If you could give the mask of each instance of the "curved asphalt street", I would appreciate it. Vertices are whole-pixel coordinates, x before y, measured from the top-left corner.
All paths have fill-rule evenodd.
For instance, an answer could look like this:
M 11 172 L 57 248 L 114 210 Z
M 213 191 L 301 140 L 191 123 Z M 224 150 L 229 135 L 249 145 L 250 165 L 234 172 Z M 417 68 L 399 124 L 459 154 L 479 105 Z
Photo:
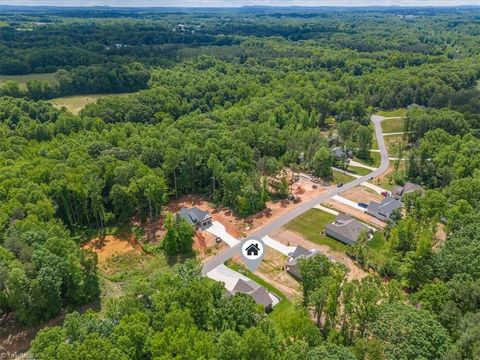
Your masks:
M 381 116 L 371 115 L 371 121 L 373 122 L 379 150 L 381 157 L 381 163 L 379 167 L 367 175 L 358 178 L 350 182 L 345 184 L 341 188 L 334 187 L 307 202 L 300 204 L 289 212 L 279 217 L 270 223 L 252 233 L 240 243 L 215 256 L 203 265 L 202 273 L 206 274 L 229 259 L 240 251 L 243 241 L 254 238 L 259 239 L 264 237 L 274 230 L 283 226 L 292 220 L 315 206 L 324 202 L 334 196 L 360 185 L 362 183 L 367 181 L 372 177 L 376 177 L 387 171 L 389 164 L 389 158 L 382 132 L 381 123 L 385 118 Z

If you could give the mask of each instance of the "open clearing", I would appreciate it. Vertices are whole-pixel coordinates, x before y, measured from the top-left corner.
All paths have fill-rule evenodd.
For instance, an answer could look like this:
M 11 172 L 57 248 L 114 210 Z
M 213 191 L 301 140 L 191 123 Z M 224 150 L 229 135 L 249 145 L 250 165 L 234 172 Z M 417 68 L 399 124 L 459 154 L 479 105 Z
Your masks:
M 366 175 L 367 175 L 372 172 L 372 170 L 361 167 L 352 166 L 348 166 L 347 171 L 348 171 L 354 174 L 363 176 Z
M 7 81 L 15 81 L 19 84 L 20 88 L 24 89 L 26 88 L 26 84 L 28 81 L 35 80 L 46 81 L 51 83 L 56 82 L 55 75 L 55 73 L 47 73 L 43 74 L 38 74 L 16 75 L 0 75 L 0 84 L 1 84 Z
M 382 122 L 381 126 L 384 133 L 401 132 L 405 131 L 405 118 L 400 118 L 402 119 L 387 119 Z
M 338 250 L 332 249 L 329 245 L 315 242 L 311 239 L 299 233 L 293 231 L 282 229 L 278 229 L 271 234 L 272 237 L 285 244 L 300 245 L 308 249 L 315 249 L 317 250 L 334 261 L 345 265 L 349 271 L 347 275 L 347 279 L 352 280 L 357 279 L 361 279 L 368 275 L 368 273 L 357 265 L 355 263 L 345 252 L 347 246 L 331 238 L 331 240 L 343 246 L 342 248 Z M 315 211 L 322 212 L 320 209 Z
M 98 263 L 100 267 L 105 267 L 109 259 L 121 255 L 131 252 L 136 253 L 141 253 L 142 251 L 141 246 L 133 239 L 133 235 L 129 237 L 123 237 L 112 235 L 107 235 L 109 236 L 95 238 L 85 244 L 83 248 L 89 249 L 93 251 L 97 254 L 98 258 Z
M 393 177 L 394 177 L 395 170 L 394 166 L 398 163 L 399 167 L 399 171 L 400 171 L 405 168 L 405 161 L 400 161 L 394 160 L 396 161 L 391 161 L 389 167 L 385 173 L 378 177 L 368 181 L 368 182 L 390 191 L 394 189 L 395 185 L 395 181 Z
M 380 201 L 384 198 L 373 190 L 362 186 L 358 186 L 354 188 L 346 191 L 340 196 L 355 202 L 358 203 L 362 202 L 367 204 L 371 201 Z
M 402 158 L 407 156 L 408 149 L 407 148 L 408 144 L 406 140 L 405 139 L 405 135 L 399 135 L 394 135 L 385 137 L 385 142 L 389 155 L 389 156 L 394 157 L 398 156 L 398 152 L 399 146 L 402 146 L 403 150 Z
M 363 164 L 366 165 L 376 167 L 380 166 L 381 160 L 381 156 L 379 152 L 371 152 L 370 155 L 370 159 L 367 160 L 358 158 L 359 157 L 354 157 L 354 159 L 353 160 Z
M 310 200 L 326 191 L 327 186 L 322 186 L 300 176 L 299 180 L 290 186 L 291 192 L 301 200 L 295 203 L 287 199 L 267 202 L 265 209 L 258 213 L 243 219 L 235 215 L 230 209 L 222 207 L 216 208 L 201 197 L 197 196 L 185 196 L 171 202 L 166 208 L 166 211 L 177 212 L 183 207 L 197 207 L 205 211 L 210 212 L 214 221 L 217 221 L 224 225 L 228 233 L 237 238 L 243 237 L 261 227 L 268 224 L 277 218 L 291 210 L 302 203 Z M 344 180 L 346 182 L 350 181 L 351 177 L 345 175 Z
M 346 245 L 334 239 L 329 237 L 322 233 L 326 225 L 333 222 L 335 219 L 334 215 L 318 209 L 311 209 L 288 223 L 283 227 L 286 229 L 297 233 L 309 240 L 317 244 L 326 245 L 332 248 L 330 249 L 343 251 L 346 249 Z M 290 246 L 298 245 L 294 243 L 286 244 Z
M 50 100 L 50 103 L 57 108 L 65 107 L 69 111 L 74 114 L 78 114 L 85 106 L 89 104 L 94 103 L 100 98 L 110 97 L 115 96 L 121 96 L 128 95 L 128 93 L 121 93 L 119 94 L 98 94 L 84 95 L 70 96 L 58 98 Z
M 402 108 L 398 109 L 392 110 L 379 111 L 377 114 L 381 116 L 388 117 L 405 117 L 408 109 Z
M 355 178 L 344 173 L 334 170 L 333 171 L 333 183 L 337 184 L 342 183 L 347 183 L 352 181 L 356 179 Z

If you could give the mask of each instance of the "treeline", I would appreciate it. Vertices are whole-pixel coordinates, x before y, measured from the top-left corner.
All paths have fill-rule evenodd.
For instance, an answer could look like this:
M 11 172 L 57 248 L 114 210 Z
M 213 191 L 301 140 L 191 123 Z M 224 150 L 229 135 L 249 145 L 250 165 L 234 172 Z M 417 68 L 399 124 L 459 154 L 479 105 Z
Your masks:
M 40 360 L 67 356 L 72 359 L 133 359 L 156 358 L 215 359 L 310 359 L 323 358 L 335 360 L 355 360 L 353 355 L 346 347 L 329 343 L 323 340 L 319 331 L 302 310 L 296 311 L 288 318 L 281 321 L 282 326 L 278 326 L 263 316 L 263 312 L 249 295 L 241 294 L 228 297 L 222 285 L 200 275 L 200 270 L 195 263 L 187 262 L 174 273 L 158 275 L 144 293 L 133 293 L 122 298 L 109 300 L 101 312 L 92 312 L 82 315 L 75 313 L 68 315 L 63 327 L 55 327 L 41 331 L 32 345 L 31 354 Z
M 68 71 L 66 70 L 58 70 L 55 74 L 55 80 L 50 82 L 38 80 L 33 80 L 27 81 L 25 89 L 21 88 L 18 83 L 11 81 L 6 81 L 0 88 L 0 95 L 16 97 L 26 97 L 34 100 L 49 99 L 71 95 L 102 93 L 111 93 L 132 92 L 146 88 L 150 77 L 150 72 L 140 63 L 123 64 L 111 63 L 98 65 L 81 66 Z
M 374 278 L 343 284 L 342 288 L 330 285 L 328 278 L 334 276 L 342 278 L 342 270 L 335 267 L 323 256 L 319 255 L 301 264 L 312 292 L 311 300 L 316 299 L 315 313 L 320 327 L 315 326 L 307 312 L 299 308 L 289 308 L 272 318 L 263 316 L 263 312 L 249 296 L 242 294 L 227 296 L 222 285 L 201 276 L 199 269 L 191 261 L 183 265 L 174 273 L 157 275 L 143 292 L 133 292 L 127 296 L 108 300 L 101 312 L 92 312 L 82 315 L 75 313 L 68 315 L 62 328 L 58 326 L 41 331 L 33 342 L 31 354 L 39 359 L 59 358 L 67 355 L 73 359 L 128 359 L 159 358 L 214 359 L 290 359 L 307 360 L 311 359 L 352 360 L 362 358 L 386 359 L 411 358 L 421 355 L 426 359 L 437 359 L 447 354 L 456 355 L 450 337 L 431 313 L 403 304 L 402 292 L 393 283 L 386 286 Z
M 151 65 L 174 64 L 186 48 L 205 48 L 204 53 L 210 51 L 209 47 L 226 47 L 226 54 L 235 53 L 235 47 L 252 38 L 277 38 L 287 42 L 298 42 L 300 47 L 311 40 L 328 49 L 351 50 L 365 59 L 355 67 L 356 74 L 371 71 L 371 66 L 366 63 L 371 56 L 362 54 L 375 54 L 378 60 L 387 53 L 389 66 L 401 68 L 479 54 L 480 48 L 471 29 L 479 12 L 474 10 L 445 14 L 438 10 L 429 10 L 436 16 L 421 16 L 405 19 L 403 10 L 393 11 L 359 11 L 337 13 L 328 11 L 320 13 L 316 10 L 302 14 L 287 12 L 281 15 L 269 10 L 260 11 L 234 10 L 222 12 L 173 14 L 168 12 L 160 14 L 147 13 L 133 9 L 126 14 L 121 14 L 116 10 L 106 13 L 100 10 L 93 12 L 74 9 L 59 14 L 73 19 L 66 19 L 48 11 L 40 17 L 40 24 L 35 24 L 35 15 L 30 14 L 26 17 L 6 14 L 3 19 L 6 24 L 0 30 L 0 41 L 4 46 L 0 48 L 0 74 L 20 74 L 53 72 L 63 68 L 69 70 L 76 67 L 115 61 L 126 63 L 137 61 Z M 106 16 L 116 20 L 88 21 L 88 13 L 92 16 Z M 244 57 L 253 50 L 245 47 L 239 57 Z M 270 58 L 278 57 L 272 52 Z

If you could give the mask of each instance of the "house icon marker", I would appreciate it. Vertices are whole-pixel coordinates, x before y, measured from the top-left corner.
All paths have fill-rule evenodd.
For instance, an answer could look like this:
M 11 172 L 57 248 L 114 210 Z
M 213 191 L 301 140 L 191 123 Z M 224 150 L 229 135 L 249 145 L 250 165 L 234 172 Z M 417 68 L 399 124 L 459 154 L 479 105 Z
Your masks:
M 258 256 L 259 250 L 260 252 L 259 245 L 257 243 L 256 244 L 252 244 L 247 247 L 246 250 L 248 256 Z

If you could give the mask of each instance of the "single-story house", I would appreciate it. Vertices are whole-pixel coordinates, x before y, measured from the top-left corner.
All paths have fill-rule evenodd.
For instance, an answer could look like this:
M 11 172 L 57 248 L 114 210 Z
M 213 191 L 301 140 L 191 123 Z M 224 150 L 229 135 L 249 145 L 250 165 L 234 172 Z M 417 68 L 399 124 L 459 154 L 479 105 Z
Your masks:
M 350 150 L 346 151 L 341 147 L 339 146 L 335 147 L 332 147 L 330 151 L 333 158 L 338 161 L 345 160 L 347 160 L 353 156 L 352 152 Z
M 348 158 L 346 152 L 340 147 L 335 147 L 331 149 L 331 153 L 332 155 L 336 160 L 340 160 Z
M 392 213 L 397 209 L 401 208 L 402 204 L 400 200 L 392 196 L 388 196 L 383 199 L 380 203 L 374 201 L 370 201 L 367 209 L 367 213 L 379 219 L 380 220 L 384 221 L 388 220 Z
M 302 280 L 299 266 L 299 262 L 301 259 L 305 259 L 310 257 L 316 254 L 318 252 L 315 250 L 309 250 L 301 246 L 297 246 L 293 253 L 291 255 L 285 266 L 285 270 L 297 279 Z
M 395 197 L 399 198 L 406 194 L 411 193 L 417 191 L 422 191 L 423 189 L 421 186 L 410 182 L 408 182 L 403 185 L 405 186 L 398 186 L 394 189 L 393 194 Z
M 357 240 L 359 236 L 362 232 L 366 232 L 370 233 L 371 231 L 368 227 L 348 214 L 340 213 L 336 219 L 333 223 L 329 224 L 325 227 L 325 233 L 329 236 L 334 238 L 348 245 L 353 245 Z
M 239 293 L 250 294 L 256 303 L 263 306 L 266 312 L 271 311 L 273 307 L 279 303 L 281 299 L 275 295 L 269 292 L 263 287 L 244 275 L 237 272 L 227 267 L 223 263 L 206 274 L 207 277 L 216 281 L 223 283 L 228 295 L 233 295 Z
M 234 287 L 229 291 L 229 294 L 234 295 L 238 293 L 242 293 L 250 295 L 254 300 L 258 304 L 263 306 L 266 312 L 270 312 L 273 307 L 275 299 L 273 299 L 271 294 L 263 287 L 259 285 L 255 282 L 251 280 L 246 281 L 242 279 L 238 279 Z
M 197 228 L 204 229 L 212 225 L 212 219 L 211 215 L 207 212 L 195 207 L 191 208 L 182 208 L 177 216 L 178 216 Z

